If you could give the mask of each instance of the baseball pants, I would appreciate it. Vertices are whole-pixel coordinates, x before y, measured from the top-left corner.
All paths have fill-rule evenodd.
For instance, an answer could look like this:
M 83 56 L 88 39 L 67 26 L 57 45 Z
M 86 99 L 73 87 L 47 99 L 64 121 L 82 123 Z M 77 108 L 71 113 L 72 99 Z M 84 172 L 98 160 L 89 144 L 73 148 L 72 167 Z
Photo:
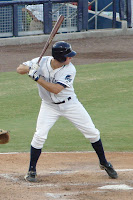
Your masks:
M 49 104 L 45 102 L 42 99 L 40 110 L 37 121 L 36 130 L 31 143 L 32 146 L 37 149 L 41 149 L 43 146 L 47 138 L 48 134 L 49 131 L 61 115 L 71 121 L 74 125 L 85 137 L 85 138 L 89 139 L 91 143 L 93 143 L 97 142 L 100 138 L 100 133 L 98 129 L 96 129 L 90 116 L 81 103 L 78 101 L 75 102 L 70 104 L 69 102 L 67 103 L 56 105 L 58 104 Z

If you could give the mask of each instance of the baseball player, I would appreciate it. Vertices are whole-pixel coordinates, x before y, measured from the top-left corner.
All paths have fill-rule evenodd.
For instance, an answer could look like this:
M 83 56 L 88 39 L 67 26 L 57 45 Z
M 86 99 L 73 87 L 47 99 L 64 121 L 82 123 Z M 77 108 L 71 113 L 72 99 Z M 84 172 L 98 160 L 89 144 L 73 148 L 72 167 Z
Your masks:
M 107 162 L 104 151 L 99 131 L 95 126 L 90 116 L 83 106 L 79 101 L 74 91 L 73 84 L 76 73 L 76 70 L 74 66 L 71 62 L 72 57 L 76 56 L 76 52 L 72 50 L 71 46 L 68 42 L 60 41 L 55 43 L 52 47 L 52 56 L 47 56 L 43 57 L 38 67 L 37 62 L 39 58 L 36 58 L 30 61 L 25 62 L 18 67 L 16 71 L 20 74 L 28 74 L 30 78 L 37 82 L 40 97 L 42 100 L 40 110 L 37 121 L 36 130 L 31 143 L 30 157 L 30 161 L 28 173 L 25 177 L 26 181 L 36 182 L 37 178 L 36 168 L 37 162 L 41 154 L 41 150 L 47 138 L 49 131 L 54 124 L 61 115 L 71 121 L 75 126 L 91 143 L 99 159 L 101 169 L 104 169 L 111 178 L 117 178 L 117 173 L 114 169 L 110 162 Z

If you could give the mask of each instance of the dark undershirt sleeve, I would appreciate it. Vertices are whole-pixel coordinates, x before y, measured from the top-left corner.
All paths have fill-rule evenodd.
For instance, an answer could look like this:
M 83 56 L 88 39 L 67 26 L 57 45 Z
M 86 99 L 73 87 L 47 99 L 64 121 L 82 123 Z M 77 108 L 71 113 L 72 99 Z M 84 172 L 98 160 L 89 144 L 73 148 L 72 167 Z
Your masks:
M 68 87 L 64 84 L 59 82 L 56 83 L 59 84 L 63 86 L 64 88 Z

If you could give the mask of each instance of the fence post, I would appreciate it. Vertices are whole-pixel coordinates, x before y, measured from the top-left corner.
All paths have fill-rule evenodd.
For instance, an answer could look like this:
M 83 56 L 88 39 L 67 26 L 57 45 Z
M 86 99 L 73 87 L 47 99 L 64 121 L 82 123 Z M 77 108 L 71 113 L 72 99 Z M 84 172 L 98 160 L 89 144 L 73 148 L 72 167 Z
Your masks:
M 43 14 L 44 28 L 44 32 L 45 34 L 49 34 L 51 32 L 52 28 L 52 2 L 47 2 L 49 3 L 43 3 Z
M 78 8 L 77 21 L 77 30 L 79 31 L 84 30 L 88 30 L 88 0 L 78 0 L 77 3 L 78 1 L 78 6 L 77 10 Z
M 131 26 L 131 0 L 120 0 L 119 4 L 120 10 L 120 19 L 122 20 L 126 20 L 127 22 L 127 27 L 130 28 Z
M 127 0 L 127 22 L 128 28 L 131 28 L 131 0 Z
M 82 0 L 78 0 L 77 11 L 77 30 L 80 32 L 82 29 L 82 19 L 83 21 L 82 16 L 82 8 L 83 4 L 82 6 Z
M 88 30 L 88 0 L 83 0 L 83 12 L 82 10 L 83 14 L 83 22 L 82 29 L 84 30 Z
M 13 6 L 13 36 L 17 37 L 18 35 L 18 6 L 19 5 L 15 4 Z
M 116 0 L 113 0 L 113 15 L 112 28 L 116 28 Z

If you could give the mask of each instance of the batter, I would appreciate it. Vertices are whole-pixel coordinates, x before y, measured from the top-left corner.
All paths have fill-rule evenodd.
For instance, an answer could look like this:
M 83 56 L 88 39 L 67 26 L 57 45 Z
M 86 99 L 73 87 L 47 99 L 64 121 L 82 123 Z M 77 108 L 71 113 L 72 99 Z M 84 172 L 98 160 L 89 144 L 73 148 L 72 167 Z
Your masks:
M 38 67 L 37 62 L 39 58 L 35 58 L 30 61 L 25 62 L 16 69 L 19 74 L 28 74 L 30 78 L 37 82 L 38 89 L 40 97 L 42 101 L 37 121 L 36 130 L 31 143 L 30 159 L 30 163 L 28 172 L 25 177 L 26 181 L 36 182 L 36 168 L 37 162 L 41 154 L 41 150 L 47 138 L 49 131 L 54 124 L 61 115 L 71 121 L 74 125 L 91 143 L 99 159 L 101 169 L 105 169 L 108 174 L 111 178 L 117 178 L 117 173 L 114 169 L 110 162 L 107 162 L 104 151 L 102 143 L 100 137 L 100 132 L 95 126 L 90 116 L 83 106 L 79 101 L 74 91 L 73 84 L 76 73 L 76 70 L 74 66 L 71 62 L 72 57 L 76 56 L 76 52 L 72 50 L 71 46 L 68 42 L 60 41 L 54 44 L 52 48 L 52 56 L 47 56 L 43 57 Z

